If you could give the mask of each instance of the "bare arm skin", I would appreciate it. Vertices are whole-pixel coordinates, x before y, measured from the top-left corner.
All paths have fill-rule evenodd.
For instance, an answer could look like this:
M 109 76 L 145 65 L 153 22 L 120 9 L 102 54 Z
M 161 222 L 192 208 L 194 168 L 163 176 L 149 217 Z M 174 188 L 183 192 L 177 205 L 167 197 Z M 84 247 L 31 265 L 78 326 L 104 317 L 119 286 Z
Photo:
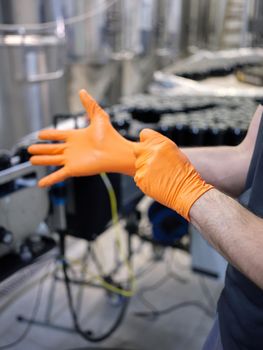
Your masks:
M 256 216 L 243 207 L 233 199 L 215 189 L 207 192 L 195 202 L 190 211 L 191 222 L 202 234 L 207 241 L 213 246 L 233 265 L 263 290 L 263 256 L 262 252 L 263 246 L 263 219 Z
M 227 194 L 233 197 L 239 196 L 243 191 L 249 166 L 253 152 L 261 116 L 263 111 L 263 107 L 259 106 L 256 111 L 251 122 L 248 132 L 244 140 L 240 145 L 233 147 L 229 146 L 190 148 L 181 149 L 187 156 L 205 181 L 213 185 L 218 189 Z
M 234 200 L 216 189 L 212 189 L 199 198 L 193 205 L 190 211 L 190 219 L 192 224 L 202 233 L 203 237 L 233 265 L 263 290 L 263 220 L 247 210 Z M 263 108 L 259 106 L 252 120 L 246 137 L 242 143 L 236 147 L 226 147 L 190 149 L 183 150 L 193 163 L 202 176 L 207 182 L 211 183 L 220 190 L 232 196 L 236 196 L 240 194 L 244 188 L 246 178 L 250 162 L 253 152 Z

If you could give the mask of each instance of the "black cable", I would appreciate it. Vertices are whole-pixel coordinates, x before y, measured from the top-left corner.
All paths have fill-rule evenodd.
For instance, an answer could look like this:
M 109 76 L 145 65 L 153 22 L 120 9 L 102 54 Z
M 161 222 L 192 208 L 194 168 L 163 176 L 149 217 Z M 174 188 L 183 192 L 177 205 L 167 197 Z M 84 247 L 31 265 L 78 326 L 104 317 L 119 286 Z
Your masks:
M 120 268 L 124 266 L 124 262 L 122 261 L 118 261 L 116 265 L 109 273 L 110 276 L 114 276 L 115 275 L 119 272 Z M 132 255 L 138 254 L 141 250 L 141 248 L 144 242 L 142 240 L 141 243 L 139 247 L 135 250 L 132 250 Z M 137 278 L 137 275 L 133 276 L 136 278 Z
M 167 281 L 169 280 L 169 276 L 165 275 L 167 276 L 164 276 L 156 282 L 150 286 L 143 288 L 137 295 L 140 300 L 145 307 L 151 310 L 151 312 L 155 312 L 158 311 L 154 305 L 149 301 L 145 298 L 144 294 L 149 291 L 152 291 L 159 288 L 161 286 Z
M 147 308 L 151 310 L 151 312 L 155 312 L 158 311 L 156 307 L 143 296 L 145 295 L 140 295 L 139 298 L 142 304 Z
M 70 280 L 68 276 L 67 269 L 68 267 L 66 262 L 64 258 L 62 261 L 62 265 L 64 274 L 64 278 L 69 307 L 73 322 L 75 329 L 79 335 L 83 337 L 86 340 L 92 342 L 98 342 L 102 341 L 111 336 L 118 327 L 119 327 L 123 320 L 128 306 L 129 300 L 129 298 L 125 298 L 120 312 L 116 320 L 109 330 L 103 334 L 99 336 L 92 336 L 93 332 L 89 330 L 83 331 L 79 325 L 78 317 L 77 316 L 73 303 L 73 299 L 71 291 L 70 282 Z
M 90 286 L 91 287 L 104 289 L 106 288 L 102 285 L 98 283 L 94 283 L 93 280 L 94 279 L 84 279 L 82 280 L 78 279 L 74 278 L 76 279 L 70 279 L 73 284 Z M 156 262 L 152 260 L 145 266 L 147 267 L 142 267 L 138 272 L 138 273 L 134 275 L 135 279 L 137 280 L 142 277 L 148 272 L 152 271 L 156 266 Z M 130 281 L 126 279 L 123 279 L 117 282 L 121 285 L 128 285 L 126 284 Z M 70 264 L 68 264 L 68 268 L 70 268 L 75 275 L 75 272 L 72 265 Z M 111 273 L 107 276 L 112 277 Z M 173 278 L 172 276 L 169 277 Z
M 35 318 L 39 309 L 41 299 L 42 295 L 43 288 L 43 284 L 47 276 L 45 274 L 40 281 L 38 287 L 35 301 L 30 320 L 27 325 L 23 333 L 14 341 L 8 344 L 1 346 L 0 345 L 0 350 L 7 349 L 11 348 L 21 343 L 26 337 L 29 333 L 32 327 L 33 323 L 33 321 Z
M 155 312 L 157 310 L 155 306 L 145 298 L 144 294 L 150 291 L 152 291 L 159 288 L 160 287 L 170 279 L 174 279 L 174 280 L 184 284 L 189 282 L 176 274 L 171 270 L 169 270 L 169 268 L 168 264 L 166 264 L 166 268 L 167 274 L 160 279 L 156 282 L 150 286 L 143 288 L 138 294 L 138 296 L 143 304 L 148 308 Z
M 149 312 L 135 312 L 134 315 L 138 317 L 156 317 L 167 314 L 171 312 L 173 312 L 181 308 L 186 307 L 192 306 L 196 307 L 200 309 L 209 317 L 214 318 L 215 314 L 204 305 L 198 301 L 186 301 L 171 306 L 161 310 L 153 310 Z
M 136 280 L 142 277 L 147 273 L 153 270 L 156 266 L 156 261 L 155 261 L 151 259 L 152 260 L 149 260 L 147 265 L 140 268 L 135 275 Z
M 149 291 L 152 291 L 159 288 L 160 287 L 166 282 L 170 279 L 170 276 L 164 275 L 166 276 L 164 276 L 160 279 L 150 286 L 145 287 L 140 290 L 139 294 L 143 294 Z
M 134 274 L 134 278 L 137 280 L 142 277 L 146 275 L 144 274 L 151 272 L 155 267 L 156 269 L 156 261 L 152 259 L 150 259 L 147 261 L 147 265 L 142 267 Z M 123 279 L 118 282 L 121 284 L 127 284 L 128 280 L 127 279 Z
M 184 307 L 193 306 L 197 307 L 203 311 L 204 311 L 206 315 L 212 318 L 214 317 L 214 312 L 209 309 L 206 305 L 204 305 L 198 301 L 185 301 L 171 306 L 161 310 L 159 310 L 150 302 L 145 298 L 144 294 L 147 292 L 152 291 L 158 288 L 171 278 L 175 278 L 176 281 L 183 283 L 187 283 L 188 281 L 183 279 L 178 276 L 172 271 L 168 271 L 168 264 L 166 267 L 167 275 L 166 275 L 150 286 L 144 288 L 138 294 L 139 298 L 148 309 L 151 309 L 151 311 L 141 312 L 135 312 L 134 315 L 140 317 L 149 317 L 153 318 L 170 313 Z M 215 309 L 212 306 L 211 309 Z
M 152 306 L 149 308 L 153 308 L 156 309 L 144 296 L 144 294 L 150 291 L 157 289 L 162 286 L 169 280 L 171 276 L 167 274 L 153 284 L 144 288 L 143 288 L 139 291 L 138 296 L 143 302 L 144 304 L 148 304 L 148 306 Z

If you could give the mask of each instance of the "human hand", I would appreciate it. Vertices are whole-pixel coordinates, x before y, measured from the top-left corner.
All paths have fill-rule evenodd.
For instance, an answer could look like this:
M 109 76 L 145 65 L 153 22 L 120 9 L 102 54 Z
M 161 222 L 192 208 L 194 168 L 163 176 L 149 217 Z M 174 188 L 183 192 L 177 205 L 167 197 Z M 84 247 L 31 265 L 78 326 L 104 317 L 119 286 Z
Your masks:
M 81 90 L 79 94 L 82 104 L 87 112 L 90 123 L 87 128 L 75 130 L 57 130 L 53 129 L 40 131 L 39 136 L 41 140 L 59 141 L 61 143 L 47 144 L 39 144 L 31 145 L 28 149 L 29 153 L 33 154 L 30 160 L 33 165 L 52 166 L 62 166 L 62 168 L 47 176 L 40 180 L 39 186 L 44 187 L 49 186 L 73 176 L 86 176 L 98 174 L 102 172 L 114 172 L 121 173 L 133 176 L 135 172 L 134 164 L 135 162 L 135 156 L 133 150 L 133 142 L 127 140 L 118 133 L 112 126 L 108 115 L 85 90 Z
M 140 134 L 140 143 L 134 145 L 136 160 L 135 165 L 136 171 L 134 179 L 137 185 L 143 192 L 164 205 L 176 211 L 190 222 L 189 213 L 191 207 L 198 198 L 214 186 L 205 183 L 188 159 L 171 140 L 157 132 L 149 129 L 144 129 Z

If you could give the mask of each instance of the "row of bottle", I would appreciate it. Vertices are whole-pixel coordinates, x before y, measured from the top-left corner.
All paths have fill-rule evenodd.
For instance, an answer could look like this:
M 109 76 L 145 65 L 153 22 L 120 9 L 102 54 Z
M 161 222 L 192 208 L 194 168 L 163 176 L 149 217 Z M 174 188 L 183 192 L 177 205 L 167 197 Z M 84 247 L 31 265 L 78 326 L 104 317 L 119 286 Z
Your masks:
M 174 120 L 174 123 L 167 123 L 164 121 L 156 123 L 145 123 L 132 119 L 132 116 L 128 113 L 124 113 L 117 118 L 113 118 L 112 123 L 115 128 L 124 136 L 133 140 L 137 140 L 139 136 L 140 131 L 145 128 L 150 128 L 155 130 L 172 139 L 177 145 L 182 147 L 195 146 L 205 146 L 228 145 L 238 145 L 244 138 L 248 129 L 245 124 L 241 122 L 231 125 L 221 122 L 220 123 L 214 122 L 207 123 L 206 121 L 184 123 Z
M 219 124 L 215 123 L 208 126 L 204 123 L 193 125 L 189 125 L 177 124 L 173 126 L 165 127 L 163 126 L 157 127 L 157 130 L 173 140 L 178 146 L 183 147 L 206 146 L 233 145 L 237 145 L 244 139 L 247 130 L 241 126 L 233 128 L 228 126 L 224 124 Z
M 204 57 L 200 60 L 193 61 L 183 67 L 174 70 L 174 74 L 187 78 L 195 80 L 201 80 L 209 77 L 218 76 L 225 76 L 230 74 L 241 68 L 248 67 L 253 67 L 261 63 L 262 59 L 260 55 L 241 55 L 239 56 L 235 55 L 231 57 L 230 55 L 224 57 L 221 53 L 221 57 L 216 58 L 214 57 Z
M 132 139 L 137 139 L 140 131 L 144 128 L 152 128 L 162 133 L 173 140 L 180 146 L 184 147 L 191 146 L 234 145 L 239 144 L 245 136 L 251 119 L 257 107 L 258 102 L 253 99 L 245 98 L 221 98 L 215 97 L 211 98 L 207 97 L 194 98 L 182 96 L 178 98 L 170 98 L 166 97 L 163 99 L 153 96 L 147 95 L 138 95 L 128 99 L 124 105 L 115 106 L 111 113 L 114 126 L 124 135 Z

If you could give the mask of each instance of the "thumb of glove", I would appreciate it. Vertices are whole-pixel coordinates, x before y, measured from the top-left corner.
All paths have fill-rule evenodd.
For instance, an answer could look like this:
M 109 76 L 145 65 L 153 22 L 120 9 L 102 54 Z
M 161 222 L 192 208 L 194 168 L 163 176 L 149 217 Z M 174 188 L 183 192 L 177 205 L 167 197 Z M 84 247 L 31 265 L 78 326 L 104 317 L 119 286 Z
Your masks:
M 140 133 L 140 142 L 134 143 L 133 146 L 134 153 L 136 157 L 138 157 L 145 151 L 145 147 L 150 144 L 157 144 L 161 143 L 165 140 L 167 140 L 168 139 L 161 134 L 154 130 L 150 129 L 143 129 Z
M 140 132 L 140 141 L 142 142 L 156 138 L 158 138 L 159 139 L 161 135 L 157 132 L 151 129 L 146 129 L 148 128 L 144 129 Z

